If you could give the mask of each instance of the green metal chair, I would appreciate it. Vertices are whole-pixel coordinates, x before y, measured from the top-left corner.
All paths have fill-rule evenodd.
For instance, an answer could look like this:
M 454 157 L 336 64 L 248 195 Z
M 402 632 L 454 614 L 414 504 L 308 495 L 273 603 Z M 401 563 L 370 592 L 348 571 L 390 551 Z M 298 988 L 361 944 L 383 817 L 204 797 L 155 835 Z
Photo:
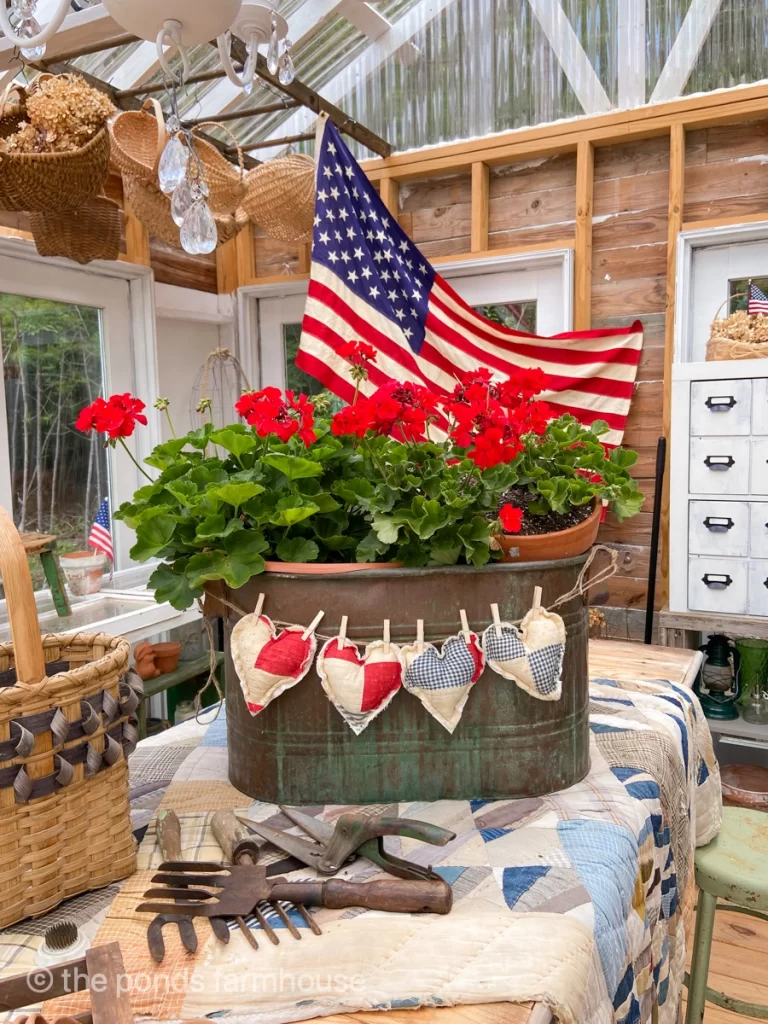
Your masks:
M 768 921 L 768 813 L 744 808 L 725 806 L 723 810 L 723 821 L 720 833 L 710 844 L 697 850 L 695 856 L 695 877 L 699 890 L 693 951 L 690 976 L 686 975 L 688 990 L 686 1024 L 702 1024 L 706 1001 L 739 1014 L 768 1020 L 768 1006 L 747 1002 L 730 997 L 707 986 L 715 913 L 718 908 L 743 913 Z M 729 901 L 718 904 L 718 897 Z

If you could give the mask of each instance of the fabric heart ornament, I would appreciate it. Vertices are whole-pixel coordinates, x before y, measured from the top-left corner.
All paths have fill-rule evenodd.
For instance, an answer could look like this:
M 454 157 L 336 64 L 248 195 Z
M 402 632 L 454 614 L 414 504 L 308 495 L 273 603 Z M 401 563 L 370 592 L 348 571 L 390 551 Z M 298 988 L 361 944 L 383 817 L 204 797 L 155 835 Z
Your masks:
M 316 669 L 326 694 L 355 734 L 359 735 L 382 710 L 387 707 L 402 684 L 403 670 L 400 649 L 396 644 L 377 641 L 369 644 L 361 657 L 357 647 L 353 642 L 343 639 L 339 647 L 339 638 L 333 638 L 325 643 L 317 659 Z
M 483 646 L 487 663 L 492 670 L 504 678 L 515 682 L 531 696 L 543 700 L 558 701 L 562 693 L 562 668 L 565 649 L 566 633 L 564 622 L 560 616 L 539 607 L 530 609 L 519 627 L 505 622 L 499 623 L 500 637 L 494 623 L 484 631 Z
M 405 670 L 403 684 L 409 692 L 417 696 L 429 713 L 452 734 L 460 720 L 472 686 L 477 682 L 483 671 L 485 660 L 478 636 L 470 632 L 468 642 L 462 633 L 444 640 L 440 654 L 435 646 L 429 643 L 408 645 L 401 648 Z
M 304 640 L 305 627 L 291 625 L 278 634 L 271 619 L 265 615 L 249 614 L 240 619 L 232 630 L 231 639 L 231 653 L 234 665 L 248 708 L 252 715 L 258 714 L 276 697 L 299 682 L 309 671 L 317 646 L 317 641 L 314 631 Z

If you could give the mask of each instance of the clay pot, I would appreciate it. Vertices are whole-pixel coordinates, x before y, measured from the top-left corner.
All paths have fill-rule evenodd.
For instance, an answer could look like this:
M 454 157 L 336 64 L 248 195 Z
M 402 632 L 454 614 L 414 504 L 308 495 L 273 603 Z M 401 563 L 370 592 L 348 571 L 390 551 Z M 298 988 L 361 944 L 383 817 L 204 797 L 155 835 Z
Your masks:
M 105 565 L 107 560 L 104 554 L 92 551 L 82 551 L 60 555 L 59 561 L 72 594 L 76 596 L 83 596 L 99 592 L 101 588 Z
M 177 642 L 154 643 L 153 647 L 154 663 L 160 674 L 166 674 L 175 671 L 178 666 L 179 658 L 181 650 L 181 645 Z
M 156 667 L 153 646 L 146 641 L 141 642 L 134 650 L 135 669 L 140 678 L 145 681 L 153 679 L 161 674 L 160 670 Z
M 402 564 L 398 562 L 380 563 L 289 563 L 274 561 L 265 561 L 265 571 L 287 573 L 294 575 L 332 575 L 362 571 L 379 570 L 395 568 L 401 568 Z
M 600 523 L 602 505 L 596 503 L 591 515 L 581 523 L 568 529 L 551 533 L 527 536 L 522 535 L 502 534 L 496 538 L 504 552 L 503 562 L 520 562 L 547 561 L 574 557 L 582 554 L 589 550 L 595 542 Z

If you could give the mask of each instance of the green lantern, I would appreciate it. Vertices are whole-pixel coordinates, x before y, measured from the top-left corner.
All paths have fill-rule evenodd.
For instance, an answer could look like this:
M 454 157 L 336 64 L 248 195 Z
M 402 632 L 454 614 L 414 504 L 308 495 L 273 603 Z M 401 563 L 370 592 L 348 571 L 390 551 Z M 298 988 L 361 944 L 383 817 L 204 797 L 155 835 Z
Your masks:
M 740 693 L 740 655 L 734 644 L 727 636 L 720 634 L 711 634 L 707 643 L 699 648 L 705 655 L 705 659 L 694 685 L 694 691 L 699 697 L 705 716 L 714 719 L 727 720 L 739 718 L 737 703 Z

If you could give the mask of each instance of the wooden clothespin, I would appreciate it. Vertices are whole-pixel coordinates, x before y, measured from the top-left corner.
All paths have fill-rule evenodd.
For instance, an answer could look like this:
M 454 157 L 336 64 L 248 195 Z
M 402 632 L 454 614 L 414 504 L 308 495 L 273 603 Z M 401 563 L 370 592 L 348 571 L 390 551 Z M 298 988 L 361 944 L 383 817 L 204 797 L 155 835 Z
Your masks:
M 383 626 L 383 633 L 384 653 L 389 655 L 390 649 L 390 620 L 385 618 Z
M 501 622 L 498 603 L 491 603 L 491 609 L 493 621 L 495 629 L 495 633 L 498 638 L 501 638 L 502 634 Z
M 539 610 L 541 606 L 542 589 L 539 585 L 534 588 L 534 593 L 532 606 L 532 610 Z
M 302 640 L 307 640 L 312 635 L 322 619 L 325 613 L 321 609 L 317 614 L 302 635 Z
M 347 626 L 348 622 L 348 616 L 343 614 L 341 621 L 337 643 L 337 647 L 340 651 L 343 648 L 346 637 Z
M 466 644 L 469 646 L 471 642 L 471 633 L 469 627 L 467 615 L 465 609 L 460 609 L 460 615 L 462 631 Z
M 418 618 L 417 623 L 417 641 L 416 645 L 418 653 L 422 653 L 424 646 L 424 620 Z
M 261 614 L 265 601 L 265 594 L 260 592 L 254 611 L 254 615 L 258 618 Z

